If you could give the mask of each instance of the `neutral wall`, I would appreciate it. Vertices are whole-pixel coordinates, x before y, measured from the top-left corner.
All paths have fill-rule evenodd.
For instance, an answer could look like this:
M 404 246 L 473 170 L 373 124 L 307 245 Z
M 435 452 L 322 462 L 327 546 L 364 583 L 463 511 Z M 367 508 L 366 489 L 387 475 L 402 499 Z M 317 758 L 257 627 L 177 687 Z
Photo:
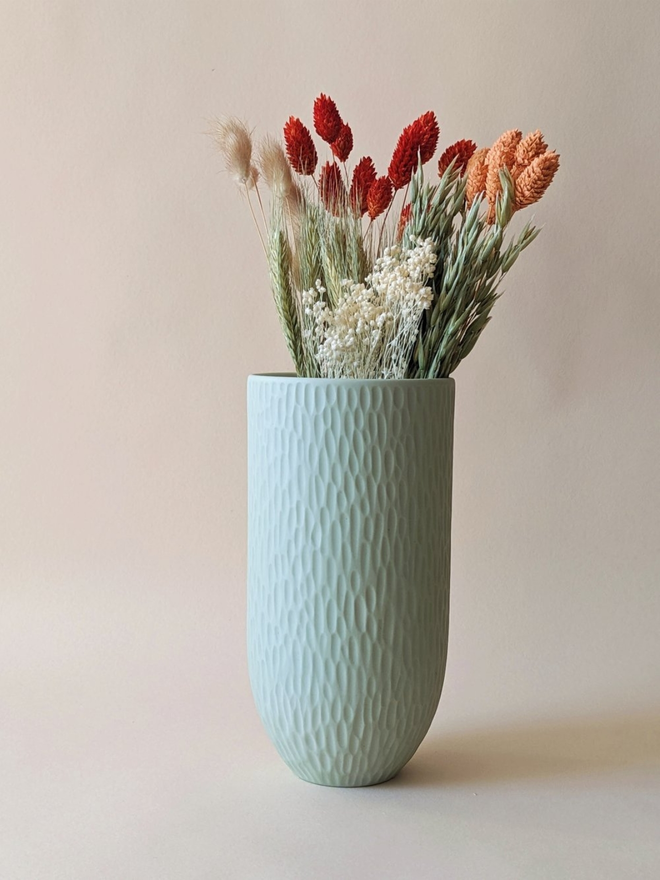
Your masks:
M 261 132 L 277 132 L 290 113 L 310 120 L 312 99 L 322 90 L 332 95 L 355 131 L 357 155 L 370 151 L 382 170 L 401 127 L 429 108 L 438 112 L 444 146 L 463 136 L 488 145 L 506 128 L 541 129 L 563 160 L 557 179 L 534 213 L 544 232 L 511 273 L 490 327 L 457 373 L 451 644 L 446 688 L 438 722 L 450 726 L 510 719 L 643 710 L 657 700 L 660 683 L 659 399 L 660 395 L 659 176 L 657 172 L 660 8 L 656 2 L 312 2 L 3 2 L 0 54 L 0 679 L 10 771 L 20 764 L 25 817 L 43 767 L 93 766 L 107 730 L 131 712 L 148 746 L 160 724 L 170 729 L 183 717 L 261 737 L 249 696 L 244 655 L 245 541 L 245 383 L 248 372 L 289 369 L 251 219 L 203 134 L 213 114 L 239 113 Z

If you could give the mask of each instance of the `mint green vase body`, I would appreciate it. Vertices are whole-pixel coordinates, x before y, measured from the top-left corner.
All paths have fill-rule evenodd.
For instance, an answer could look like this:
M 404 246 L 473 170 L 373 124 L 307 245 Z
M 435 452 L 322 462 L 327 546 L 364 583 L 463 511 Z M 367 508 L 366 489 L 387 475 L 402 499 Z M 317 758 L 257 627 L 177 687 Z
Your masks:
M 333 787 L 379 784 L 395 775 L 414 754 L 430 726 L 440 698 L 446 662 L 448 631 L 454 380 L 399 380 L 305 379 L 287 375 L 257 375 L 248 379 L 248 658 L 251 684 L 259 715 L 280 756 L 300 778 Z

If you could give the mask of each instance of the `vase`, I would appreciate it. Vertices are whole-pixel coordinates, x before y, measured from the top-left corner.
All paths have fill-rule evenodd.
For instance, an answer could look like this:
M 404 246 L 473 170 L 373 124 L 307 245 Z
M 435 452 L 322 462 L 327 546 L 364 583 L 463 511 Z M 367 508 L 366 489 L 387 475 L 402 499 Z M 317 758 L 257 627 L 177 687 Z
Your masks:
M 449 592 L 454 388 L 453 379 L 390 380 L 308 379 L 286 374 L 250 375 L 248 387 L 248 666 L 256 707 L 268 735 L 285 763 L 302 779 L 327 786 L 368 786 L 391 779 L 412 757 L 427 732 L 439 703 L 447 656 Z

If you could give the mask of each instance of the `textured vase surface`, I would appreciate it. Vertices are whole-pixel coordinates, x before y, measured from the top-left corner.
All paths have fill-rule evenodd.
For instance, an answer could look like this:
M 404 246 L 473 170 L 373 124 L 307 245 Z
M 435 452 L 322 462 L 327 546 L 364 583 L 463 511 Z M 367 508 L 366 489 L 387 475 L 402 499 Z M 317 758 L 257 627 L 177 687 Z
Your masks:
M 259 715 L 280 756 L 300 778 L 333 787 L 377 784 L 394 776 L 414 754 L 430 726 L 440 698 L 446 662 L 448 631 L 454 380 L 399 380 L 308 379 L 276 374 L 250 376 L 248 382 L 248 658 L 251 684 Z

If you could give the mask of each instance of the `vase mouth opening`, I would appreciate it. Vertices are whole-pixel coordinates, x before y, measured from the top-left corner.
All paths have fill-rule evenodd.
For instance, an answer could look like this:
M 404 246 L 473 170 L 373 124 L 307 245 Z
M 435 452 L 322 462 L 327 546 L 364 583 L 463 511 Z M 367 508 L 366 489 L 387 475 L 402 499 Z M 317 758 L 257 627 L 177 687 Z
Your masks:
M 299 382 L 321 384 L 389 384 L 448 383 L 454 384 L 455 380 L 451 377 L 441 378 L 408 378 L 396 379 L 374 378 L 355 378 L 341 377 L 333 378 L 300 376 L 292 372 L 267 372 L 263 373 L 255 373 L 248 376 L 248 380 L 285 380 L 293 382 Z

